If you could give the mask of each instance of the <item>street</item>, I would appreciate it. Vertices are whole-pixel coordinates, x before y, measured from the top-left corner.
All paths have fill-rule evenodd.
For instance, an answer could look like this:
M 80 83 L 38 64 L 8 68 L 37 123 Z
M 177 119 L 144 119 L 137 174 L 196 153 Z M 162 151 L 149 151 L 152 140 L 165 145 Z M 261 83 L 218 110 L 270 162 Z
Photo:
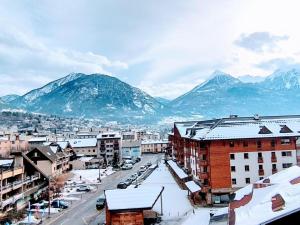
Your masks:
M 69 209 L 65 210 L 61 213 L 51 215 L 51 218 L 43 222 L 43 224 L 52 225 L 96 225 L 99 223 L 103 223 L 105 218 L 105 214 L 104 210 L 97 211 L 95 206 L 97 197 L 103 194 L 104 190 L 111 189 L 115 189 L 118 183 L 124 180 L 132 174 L 136 173 L 141 165 L 144 165 L 149 162 L 155 163 L 162 158 L 160 154 L 148 155 L 143 155 L 142 160 L 138 163 L 134 165 L 133 169 L 129 170 L 124 170 L 118 171 L 102 180 L 102 184 L 98 186 L 98 190 L 96 192 L 83 194 L 81 200 L 73 202 Z

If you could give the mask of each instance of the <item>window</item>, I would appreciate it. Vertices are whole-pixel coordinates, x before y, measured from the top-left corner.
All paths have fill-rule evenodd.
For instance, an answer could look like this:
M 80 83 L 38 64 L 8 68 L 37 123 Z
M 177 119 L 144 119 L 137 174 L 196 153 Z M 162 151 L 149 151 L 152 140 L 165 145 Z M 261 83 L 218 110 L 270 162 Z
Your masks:
M 281 140 L 281 145 L 289 145 L 290 143 L 290 139 L 288 138 L 284 138 L 282 139 Z
M 231 166 L 231 172 L 235 172 L 236 170 L 235 171 L 235 166 Z
M 272 169 L 274 170 L 278 169 L 277 168 L 276 164 L 272 164 Z
M 235 159 L 235 155 L 234 154 L 230 154 L 230 159 L 233 160 Z
M 272 158 L 276 158 L 276 153 L 274 152 L 272 152 L 271 155 Z
M 248 153 L 244 153 L 244 159 L 249 159 L 249 154 Z
M 259 165 L 259 170 L 263 170 L 263 165 Z
M 282 166 L 284 168 L 288 168 L 292 166 L 292 163 L 283 163 Z
M 288 156 L 286 157 L 292 156 L 292 153 L 289 151 L 285 152 L 282 152 L 282 156 L 284 157 Z
M 202 155 L 202 160 L 206 160 L 207 158 L 207 156 L 206 155 Z
M 258 158 L 262 158 L 262 153 L 260 151 L 258 154 Z
M 249 171 L 250 170 L 249 165 L 245 165 L 245 171 Z
M 265 178 L 263 177 L 259 177 L 259 180 L 263 180 Z
M 250 184 L 250 178 L 245 178 L 245 180 L 246 184 Z
M 232 180 L 232 184 L 235 185 L 236 183 L 236 179 L 234 177 Z
M 262 146 L 261 141 L 257 141 L 257 148 L 261 148 Z
M 247 141 L 243 141 L 243 147 L 248 147 L 248 142 Z
M 230 141 L 229 144 L 230 147 L 234 147 L 234 142 L 232 141 Z
M 271 147 L 275 147 L 275 140 L 271 140 Z

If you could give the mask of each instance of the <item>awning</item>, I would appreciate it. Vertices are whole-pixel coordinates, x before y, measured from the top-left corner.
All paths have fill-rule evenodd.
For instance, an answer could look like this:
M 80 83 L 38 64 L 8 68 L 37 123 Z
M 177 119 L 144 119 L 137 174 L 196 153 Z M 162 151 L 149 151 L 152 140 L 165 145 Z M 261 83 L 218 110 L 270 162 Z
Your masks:
M 197 192 L 201 190 L 201 187 L 193 181 L 188 181 L 190 182 L 186 182 L 185 184 L 188 190 L 192 193 L 193 193 Z

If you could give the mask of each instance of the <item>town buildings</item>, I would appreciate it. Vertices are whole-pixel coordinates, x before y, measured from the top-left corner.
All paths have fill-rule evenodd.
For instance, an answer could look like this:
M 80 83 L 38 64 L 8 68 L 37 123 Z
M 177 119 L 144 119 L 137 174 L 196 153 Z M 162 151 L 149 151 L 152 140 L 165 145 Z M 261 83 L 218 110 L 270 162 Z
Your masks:
M 141 142 L 141 149 L 142 153 L 161 153 L 165 151 L 167 149 L 169 141 L 159 140 L 146 140 Z
M 121 139 L 121 135 L 118 133 L 112 132 L 108 132 L 106 133 L 102 133 L 97 136 L 97 145 L 99 149 L 98 156 L 98 158 L 103 157 L 105 163 L 108 164 L 116 164 L 120 161 L 122 157 L 120 153 L 121 153 L 121 143 L 122 145 Z
M 1 158 L 0 161 L 0 212 L 0 220 L 6 216 L 6 213 L 13 209 L 18 210 L 25 208 L 29 200 L 34 198 L 38 198 L 41 194 L 47 187 L 48 183 L 46 179 L 47 176 L 22 153 L 20 152 L 14 152 L 14 157 L 8 158 Z
M 122 150 L 121 154 L 123 159 L 129 159 L 134 158 L 141 157 L 142 152 L 141 151 L 141 143 L 140 141 L 136 141 L 122 140 Z
M 77 155 L 91 156 L 96 157 L 98 154 L 99 149 L 97 143 L 97 139 L 95 138 L 80 138 L 78 139 L 70 139 L 69 142 L 72 147 L 74 151 Z
M 238 189 L 299 163 L 300 152 L 297 148 L 297 141 L 300 136 L 300 116 L 265 116 L 263 117 L 255 116 L 253 117 L 234 117 L 202 121 L 184 122 L 179 122 L 174 124 L 174 131 L 169 137 L 170 144 L 172 145 L 172 153 L 178 164 L 186 169 L 192 178 L 201 185 L 201 198 L 208 204 L 229 203 L 229 194 Z

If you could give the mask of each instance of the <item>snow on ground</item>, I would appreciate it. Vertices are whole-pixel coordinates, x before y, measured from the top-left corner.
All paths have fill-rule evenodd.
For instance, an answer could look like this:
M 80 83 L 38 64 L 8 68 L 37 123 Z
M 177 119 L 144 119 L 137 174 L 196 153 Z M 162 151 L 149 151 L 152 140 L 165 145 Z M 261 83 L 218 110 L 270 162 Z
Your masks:
M 187 197 L 188 193 L 187 190 L 182 190 L 178 185 L 172 176 L 165 164 L 160 164 L 158 168 L 143 182 L 142 186 L 164 186 L 165 188 L 162 194 L 163 198 L 163 214 L 162 219 L 164 220 L 175 219 L 183 216 L 193 209 L 193 208 L 189 201 Z M 155 205 L 154 208 L 155 211 L 159 212 L 161 211 L 160 206 L 160 198 Z
M 78 182 L 78 181 L 84 181 L 89 184 L 93 184 L 98 183 L 99 173 L 99 169 L 87 169 L 85 170 L 74 170 L 71 172 L 75 175 L 74 176 L 72 179 L 72 181 Z M 116 171 L 112 171 L 112 167 L 108 167 L 107 169 L 100 169 L 101 177 L 101 179 L 105 178 L 106 176 L 110 175 Z M 80 180 L 80 176 L 81 176 L 81 180 Z
M 208 208 L 198 208 L 193 211 L 181 225 L 208 225 L 210 220 L 210 209 Z

